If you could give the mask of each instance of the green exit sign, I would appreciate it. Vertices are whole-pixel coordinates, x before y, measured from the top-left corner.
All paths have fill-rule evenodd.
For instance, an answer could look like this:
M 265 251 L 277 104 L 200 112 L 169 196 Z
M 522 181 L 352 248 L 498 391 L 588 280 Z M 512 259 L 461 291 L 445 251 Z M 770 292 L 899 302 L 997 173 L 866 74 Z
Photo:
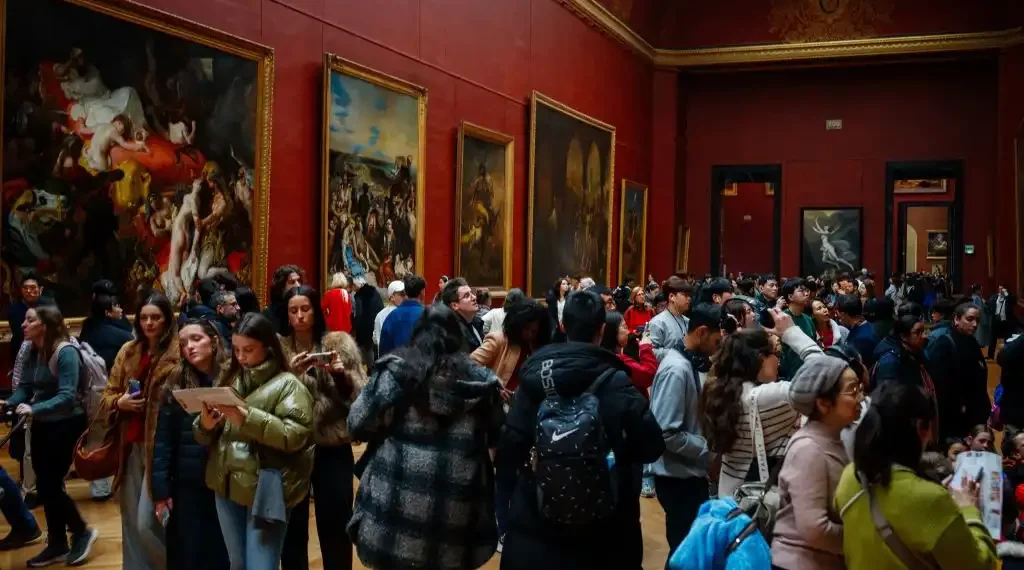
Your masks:
M 975 246 L 973 245 L 966 245 L 965 244 L 964 249 L 965 254 L 969 255 L 973 255 L 975 252 Z

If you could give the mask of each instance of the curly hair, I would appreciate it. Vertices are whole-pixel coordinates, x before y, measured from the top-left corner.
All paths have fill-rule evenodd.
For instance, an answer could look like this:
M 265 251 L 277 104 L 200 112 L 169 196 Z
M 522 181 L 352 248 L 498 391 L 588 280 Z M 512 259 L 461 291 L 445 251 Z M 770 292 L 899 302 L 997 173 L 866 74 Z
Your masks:
M 224 344 L 220 335 L 212 323 L 206 319 L 187 319 L 180 329 L 190 326 L 199 326 L 205 335 L 210 338 L 213 351 L 213 368 L 210 378 L 215 382 L 221 372 L 229 367 L 231 360 L 231 353 Z M 174 373 L 165 385 L 164 396 L 165 404 L 174 401 L 173 390 L 195 388 L 202 384 L 199 379 L 202 373 L 183 355 Z
M 756 382 L 763 358 L 774 354 L 775 344 L 770 335 L 762 329 L 743 329 L 724 337 L 719 351 L 713 356 L 709 379 L 701 393 L 698 410 L 700 423 L 710 448 L 719 453 L 729 453 L 738 438 L 737 426 L 743 413 L 742 395 L 744 382 Z

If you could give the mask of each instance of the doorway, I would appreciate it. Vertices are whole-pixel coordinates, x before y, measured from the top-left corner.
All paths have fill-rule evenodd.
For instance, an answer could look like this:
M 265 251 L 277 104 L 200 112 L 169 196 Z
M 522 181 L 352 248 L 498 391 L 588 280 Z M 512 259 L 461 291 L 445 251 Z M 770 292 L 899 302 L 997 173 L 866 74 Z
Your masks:
M 962 214 L 965 191 L 963 160 L 938 160 L 927 161 L 890 162 L 886 164 L 885 233 L 884 279 L 894 272 L 941 273 L 948 276 L 948 281 L 955 291 L 962 290 L 963 242 Z
M 780 241 L 782 174 L 781 165 L 770 165 L 712 166 L 711 234 L 710 245 L 713 272 L 717 275 L 778 273 L 780 262 Z

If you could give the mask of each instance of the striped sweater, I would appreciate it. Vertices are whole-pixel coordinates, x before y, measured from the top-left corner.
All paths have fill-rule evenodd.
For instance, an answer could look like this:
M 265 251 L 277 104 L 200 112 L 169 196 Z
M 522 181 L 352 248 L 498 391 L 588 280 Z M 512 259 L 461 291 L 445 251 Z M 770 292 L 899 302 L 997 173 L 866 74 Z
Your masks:
M 755 395 L 758 411 L 760 415 L 765 446 L 768 457 L 783 458 L 790 438 L 800 427 L 800 414 L 791 408 L 789 396 L 790 382 L 785 381 L 759 384 L 745 381 L 741 401 L 744 409 L 737 426 L 738 438 L 729 452 L 722 455 L 719 489 L 719 497 L 731 496 L 745 480 L 748 473 L 756 461 L 750 422 L 750 412 L 749 405 L 751 394 Z M 784 333 L 781 341 L 803 360 L 810 354 L 821 352 L 821 348 L 798 327 L 794 326 Z

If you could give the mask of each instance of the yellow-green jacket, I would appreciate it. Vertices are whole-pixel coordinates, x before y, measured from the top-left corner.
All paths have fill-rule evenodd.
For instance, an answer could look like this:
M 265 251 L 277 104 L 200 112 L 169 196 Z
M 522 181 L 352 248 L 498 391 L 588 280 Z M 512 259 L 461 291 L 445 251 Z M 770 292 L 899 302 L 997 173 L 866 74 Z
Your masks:
M 240 505 L 252 506 L 261 467 L 281 469 L 287 507 L 297 505 L 308 493 L 314 457 L 311 434 L 313 422 L 313 400 L 307 388 L 290 372 L 281 372 L 273 361 L 269 360 L 259 366 L 243 371 L 224 385 L 232 386 L 248 404 L 248 415 L 243 425 L 237 426 L 228 421 L 211 431 L 204 430 L 198 416 L 194 424 L 196 440 L 210 448 L 204 480 L 210 489 Z
M 979 510 L 974 507 L 959 508 L 945 488 L 920 477 L 908 468 L 893 467 L 892 480 L 888 488 L 876 484 L 872 489 L 883 514 L 899 537 L 909 549 L 924 558 L 933 560 L 936 566 L 944 570 L 987 570 L 996 568 L 997 559 L 995 545 L 983 524 Z M 848 570 L 903 570 L 907 568 L 892 552 L 876 529 L 871 516 L 868 499 L 855 475 L 855 464 L 848 464 L 844 470 L 834 497 L 836 508 L 842 518 L 845 563 Z

